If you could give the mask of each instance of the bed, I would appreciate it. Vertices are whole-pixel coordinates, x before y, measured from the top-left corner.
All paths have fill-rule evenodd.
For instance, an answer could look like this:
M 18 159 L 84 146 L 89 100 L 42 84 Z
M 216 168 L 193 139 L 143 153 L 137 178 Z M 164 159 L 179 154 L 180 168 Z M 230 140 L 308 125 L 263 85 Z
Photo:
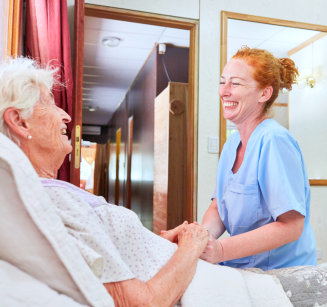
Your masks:
M 114 302 L 103 286 L 86 263 L 76 247 L 70 239 L 64 226 L 57 214 L 37 175 L 28 160 L 18 147 L 5 136 L 0 133 L 0 218 L 0 305 L 13 307 L 40 306 L 114 306 Z M 180 305 L 188 307 L 205 306 L 305 306 L 327 306 L 327 266 L 311 267 L 297 267 L 266 272 L 257 269 L 239 270 L 224 268 L 213 270 L 211 265 L 200 260 L 195 277 L 182 298 Z

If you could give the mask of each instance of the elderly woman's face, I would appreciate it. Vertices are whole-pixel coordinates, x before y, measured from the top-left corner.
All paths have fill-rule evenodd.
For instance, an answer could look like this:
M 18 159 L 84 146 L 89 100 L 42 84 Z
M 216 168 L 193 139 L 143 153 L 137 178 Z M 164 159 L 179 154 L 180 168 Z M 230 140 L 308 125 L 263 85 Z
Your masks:
M 219 92 L 223 106 L 224 117 L 236 124 L 242 124 L 258 118 L 262 112 L 264 104 L 261 103 L 262 97 L 262 91 L 258 86 L 257 82 L 252 77 L 253 68 L 241 59 L 231 59 L 224 68 L 221 78 Z
M 34 106 L 34 110 L 32 116 L 27 121 L 29 128 L 29 132 L 32 137 L 32 142 L 35 149 L 39 150 L 40 154 L 49 154 L 49 158 L 56 159 L 63 159 L 67 154 L 71 152 L 72 148 L 68 140 L 66 133 L 67 125 L 71 120 L 70 116 L 62 109 L 56 106 L 52 93 L 46 87 L 41 87 L 41 92 L 40 101 Z

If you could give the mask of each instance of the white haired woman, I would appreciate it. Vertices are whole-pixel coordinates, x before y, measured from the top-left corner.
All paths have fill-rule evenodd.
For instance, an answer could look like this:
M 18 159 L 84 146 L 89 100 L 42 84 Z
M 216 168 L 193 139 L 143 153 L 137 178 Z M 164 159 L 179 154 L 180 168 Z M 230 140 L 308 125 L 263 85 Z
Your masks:
M 177 246 L 145 229 L 133 212 L 124 208 L 109 204 L 101 197 L 95 196 L 65 182 L 56 180 L 57 172 L 65 157 L 72 149 L 66 134 L 67 125 L 71 120 L 70 116 L 55 104 L 51 91 L 54 80 L 54 71 L 50 68 L 40 68 L 33 60 L 25 58 L 9 59 L 0 65 L 0 131 L 14 141 L 28 157 L 56 207 L 57 211 L 84 258 L 112 296 L 117 306 L 138 306 L 142 305 L 161 306 L 171 306 L 179 300 L 194 276 L 198 259 L 208 242 L 208 232 L 202 227 L 196 224 L 184 224 L 164 235 L 169 240 L 178 242 Z

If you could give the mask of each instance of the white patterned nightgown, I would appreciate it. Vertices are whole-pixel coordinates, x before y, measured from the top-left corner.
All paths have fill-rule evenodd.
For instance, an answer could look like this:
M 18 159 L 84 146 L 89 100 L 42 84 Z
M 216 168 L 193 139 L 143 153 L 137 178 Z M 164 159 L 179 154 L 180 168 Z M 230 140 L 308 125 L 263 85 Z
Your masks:
M 75 243 L 86 261 L 103 283 L 114 282 L 135 278 L 146 281 L 153 277 L 171 257 L 177 249 L 176 245 L 156 235 L 144 227 L 141 223 L 137 215 L 132 211 L 120 206 L 108 204 L 103 197 L 95 196 L 68 183 L 56 180 L 50 180 L 42 179 L 42 182 L 45 187 L 48 194 L 55 205 L 58 213 Z
M 71 237 L 75 242 L 86 261 L 103 283 L 116 282 L 134 278 L 146 281 L 153 277 L 171 257 L 177 249 L 176 245 L 156 235 L 144 228 L 136 214 L 125 208 L 109 204 L 101 197 L 95 196 L 68 183 L 56 180 L 42 179 L 42 182 L 51 198 Z M 183 295 L 180 302 L 182 306 L 192 307 L 205 306 L 211 307 L 224 306 L 234 307 L 239 306 L 273 306 L 290 307 L 291 303 L 285 294 L 279 281 L 266 274 L 261 275 L 227 267 L 215 265 L 199 260 L 195 276 Z

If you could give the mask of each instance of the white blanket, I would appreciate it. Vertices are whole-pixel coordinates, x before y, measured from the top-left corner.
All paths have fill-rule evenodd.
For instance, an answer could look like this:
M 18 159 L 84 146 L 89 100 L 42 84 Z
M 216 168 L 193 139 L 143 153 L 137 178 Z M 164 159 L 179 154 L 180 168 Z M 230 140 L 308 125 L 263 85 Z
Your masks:
M 204 261 L 199 260 L 196 274 L 181 300 L 182 306 L 191 307 L 198 307 L 202 306 L 211 307 L 223 307 L 240 306 L 245 307 L 249 306 L 256 307 L 290 307 L 292 306 L 279 281 L 276 277 L 267 275 L 256 274 L 256 273 L 210 264 Z
M 211 307 L 255 306 L 260 307 L 265 306 L 273 307 L 277 306 L 282 307 L 288 307 L 292 305 L 285 295 L 277 279 L 275 279 L 268 275 L 257 274 L 240 270 L 236 270 L 225 267 L 215 267 L 203 261 L 199 261 L 196 275 L 181 300 L 181 305 L 187 307 L 198 307 L 202 306 Z M 0 260 L 0 289 L 1 307 L 55 307 L 59 306 L 72 307 L 80 307 L 85 306 L 78 303 L 66 296 L 56 292 L 44 284 L 9 264 Z

